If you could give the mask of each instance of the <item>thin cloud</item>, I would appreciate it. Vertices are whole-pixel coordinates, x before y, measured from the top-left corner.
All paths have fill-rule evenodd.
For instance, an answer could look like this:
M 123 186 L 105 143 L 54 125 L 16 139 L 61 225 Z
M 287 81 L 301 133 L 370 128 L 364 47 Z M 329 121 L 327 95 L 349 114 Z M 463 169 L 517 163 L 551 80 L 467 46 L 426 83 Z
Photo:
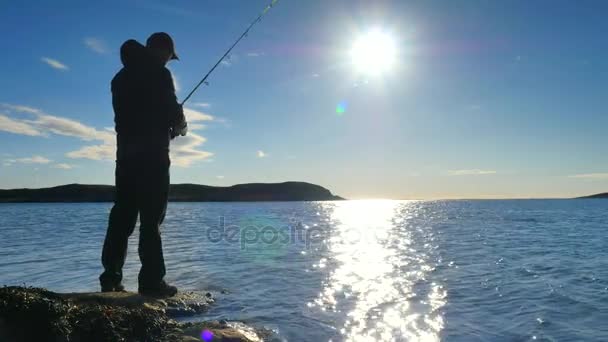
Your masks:
M 61 62 L 57 60 L 46 57 L 42 57 L 41 60 L 43 62 L 55 69 L 64 71 L 69 70 L 69 67 Z
M 101 140 L 106 141 L 114 140 L 114 134 L 107 131 L 99 130 L 74 120 L 45 114 L 46 115 L 39 115 L 36 120 L 23 120 L 26 122 L 34 126 L 53 133 L 59 135 L 75 137 L 85 141 Z
M 608 180 L 608 173 L 590 173 L 586 174 L 580 174 L 568 176 L 570 178 L 582 179 L 593 180 Z
M 3 131 L 16 134 L 32 136 L 42 136 L 45 135 L 35 127 L 25 122 L 18 120 L 13 119 L 4 115 L 0 114 L 0 131 Z
M 1 105 L 10 110 L 18 112 L 34 114 L 43 114 L 43 112 L 39 109 L 27 106 L 19 105 L 13 105 L 4 103 Z
M 105 144 L 84 146 L 77 150 L 66 153 L 67 158 L 78 159 L 104 160 L 112 160 L 114 159 L 116 147 L 115 144 L 109 144 Z
M 84 39 L 84 44 L 91 50 L 95 52 L 100 54 L 104 54 L 108 53 L 108 50 L 105 43 L 101 40 L 97 38 L 92 37 L 88 37 Z
M 251 57 L 259 57 L 264 55 L 264 53 L 262 52 L 248 52 L 246 55 L 246 56 Z
M 192 104 L 192 106 L 203 108 L 209 108 L 211 106 L 210 103 L 202 102 L 195 102 L 190 104 Z
M 66 170 L 75 168 L 73 167 L 75 166 L 70 164 L 64 163 L 57 163 L 59 164 L 55 164 L 51 167 L 58 169 L 64 169 Z
M 206 128 L 206 125 L 194 123 L 192 124 L 188 124 L 188 129 L 191 130 L 201 130 Z
M 36 156 L 25 158 L 23 158 L 17 159 L 17 162 L 22 163 L 26 163 L 43 164 L 47 164 L 51 162 L 51 160 L 47 158 L 37 155 Z
M 259 149 L 256 153 L 257 157 L 259 158 L 263 158 L 267 157 L 267 155 L 264 151 L 260 150 Z
M 19 105 L 1 104 L 11 112 L 26 114 L 34 118 L 17 120 L 0 114 L 0 129 L 18 134 L 34 136 L 42 136 L 59 135 L 73 137 L 83 141 L 100 143 L 85 146 L 73 151 L 67 152 L 66 157 L 74 159 L 109 160 L 115 160 L 116 142 L 115 133 L 109 128 L 99 129 L 83 124 L 75 120 L 48 114 L 41 110 L 31 107 Z M 194 162 L 207 159 L 212 156 L 210 152 L 199 150 L 200 146 L 207 140 L 203 137 L 192 132 L 185 137 L 178 137 L 171 143 L 171 155 L 173 159 L 173 164 L 182 167 L 188 167 Z M 214 116 L 188 108 L 184 108 L 184 112 L 188 121 L 196 126 L 198 122 L 214 120 Z
M 217 175 L 216 178 L 219 179 L 223 179 L 226 177 L 222 175 Z
M 448 171 L 448 175 L 453 176 L 457 176 L 476 175 L 486 175 L 495 174 L 498 172 L 494 170 L 469 169 L 464 169 L 462 170 L 452 170 Z
M 78 138 L 85 141 L 101 140 L 107 142 L 114 140 L 114 133 L 106 130 L 98 130 L 92 127 L 83 124 L 75 120 L 48 114 L 39 109 L 27 106 L 19 105 L 3 104 L 1 105 L 13 112 L 29 114 L 33 115 L 34 119 L 22 119 L 18 120 L 10 119 L 18 122 L 28 125 L 45 135 L 53 134 L 74 137 Z
M 210 121 L 214 121 L 214 117 L 212 115 L 199 111 L 189 108 L 184 108 L 184 114 L 188 122 Z
M 206 140 L 206 138 L 191 132 L 184 137 L 178 137 L 172 142 L 171 155 L 172 164 L 183 167 L 188 167 L 194 162 L 208 159 L 213 156 L 213 153 L 205 151 L 197 150 Z
M 47 164 L 52 162 L 53 161 L 49 159 L 38 155 L 34 155 L 36 156 L 21 158 L 4 160 L 4 165 L 10 165 L 15 163 L 32 164 Z
M 226 58 L 222 60 L 220 64 L 225 67 L 229 67 L 231 66 L 239 60 L 239 55 L 235 54 L 231 54 Z

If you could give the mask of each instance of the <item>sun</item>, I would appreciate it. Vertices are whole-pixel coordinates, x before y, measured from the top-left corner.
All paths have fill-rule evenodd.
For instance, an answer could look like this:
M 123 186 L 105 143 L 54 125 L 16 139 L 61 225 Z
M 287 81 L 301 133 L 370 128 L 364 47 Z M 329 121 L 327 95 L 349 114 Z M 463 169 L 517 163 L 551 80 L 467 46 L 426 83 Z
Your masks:
M 369 75 L 380 75 L 390 70 L 393 66 L 397 58 L 397 49 L 394 38 L 390 34 L 379 29 L 373 29 L 357 38 L 354 43 L 351 50 L 351 56 L 353 65 L 358 72 Z

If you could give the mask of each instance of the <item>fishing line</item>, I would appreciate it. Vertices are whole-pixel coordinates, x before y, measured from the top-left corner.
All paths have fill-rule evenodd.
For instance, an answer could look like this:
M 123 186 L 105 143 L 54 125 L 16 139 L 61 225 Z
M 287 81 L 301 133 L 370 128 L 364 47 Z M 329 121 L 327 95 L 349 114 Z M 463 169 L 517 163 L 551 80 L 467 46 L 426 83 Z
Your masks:
M 262 17 L 279 1 L 277 0 L 273 0 L 259 15 L 249 26 L 243 33 L 222 56 L 212 68 L 208 72 L 202 79 L 192 90 L 181 103 L 182 107 L 185 103 L 202 84 L 206 82 L 207 79 L 210 75 L 217 67 L 229 54 L 233 49 L 248 33 L 255 24 L 261 21 Z

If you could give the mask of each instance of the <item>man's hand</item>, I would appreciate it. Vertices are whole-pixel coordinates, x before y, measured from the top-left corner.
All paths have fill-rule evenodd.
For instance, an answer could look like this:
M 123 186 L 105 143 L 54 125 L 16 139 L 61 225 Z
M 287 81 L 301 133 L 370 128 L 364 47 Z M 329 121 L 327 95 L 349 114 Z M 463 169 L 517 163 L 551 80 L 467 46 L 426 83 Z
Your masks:
M 182 126 L 177 129 L 176 132 L 178 135 L 182 136 L 186 136 L 188 131 L 188 127 L 187 122 L 184 121 Z
M 184 120 L 183 125 L 176 127 L 172 127 L 171 130 L 171 139 L 173 139 L 178 136 L 186 136 L 188 129 L 187 123 Z
M 173 124 L 170 129 L 171 133 L 171 139 L 173 139 L 178 136 L 186 136 L 188 129 L 187 123 L 183 112 L 183 107 L 179 104 L 179 109 L 175 116 L 173 120 Z

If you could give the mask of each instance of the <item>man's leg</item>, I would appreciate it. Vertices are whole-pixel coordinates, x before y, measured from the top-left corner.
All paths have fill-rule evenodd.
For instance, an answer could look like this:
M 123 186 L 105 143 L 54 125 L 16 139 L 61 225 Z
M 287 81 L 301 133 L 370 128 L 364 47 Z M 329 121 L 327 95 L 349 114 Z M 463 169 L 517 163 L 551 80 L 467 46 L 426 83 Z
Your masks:
M 165 267 L 162 246 L 160 228 L 165 216 L 167 205 L 169 185 L 169 162 L 168 157 L 165 161 L 148 164 L 141 172 L 138 185 L 138 194 L 140 201 L 140 231 L 139 254 L 142 265 L 139 276 L 139 284 L 140 292 L 162 292 L 162 287 L 166 285 L 163 280 L 165 273 Z
M 120 284 L 122 280 L 122 268 L 126 259 L 128 240 L 134 229 L 137 219 L 138 212 L 135 182 L 133 178 L 133 173 L 130 165 L 122 165 L 117 162 L 115 173 L 115 202 L 110 214 L 108 227 L 102 253 L 102 263 L 104 267 L 104 272 L 100 275 L 100 280 L 102 291 L 108 291 L 121 290 Z

